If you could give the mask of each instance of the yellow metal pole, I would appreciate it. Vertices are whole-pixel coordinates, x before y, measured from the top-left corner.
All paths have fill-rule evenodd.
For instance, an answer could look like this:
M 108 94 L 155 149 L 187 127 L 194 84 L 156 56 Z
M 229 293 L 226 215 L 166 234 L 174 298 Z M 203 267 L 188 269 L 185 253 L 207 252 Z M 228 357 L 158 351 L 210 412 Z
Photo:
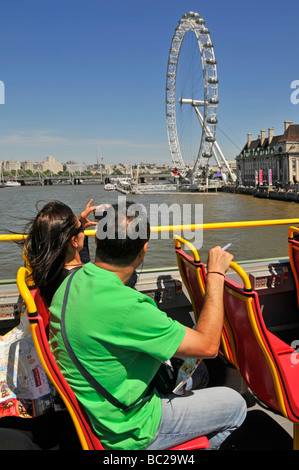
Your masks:
M 211 223 L 199 224 L 179 225 L 165 226 L 155 226 L 151 227 L 151 232 L 162 232 L 187 231 L 202 230 L 225 229 L 235 228 L 250 227 L 266 226 L 283 225 L 290 225 L 299 223 L 299 218 L 295 219 L 282 219 L 268 220 L 250 221 L 228 222 Z M 85 233 L 87 235 L 94 235 L 96 230 L 86 230 Z
M 290 225 L 299 223 L 299 218 L 294 219 L 284 219 L 266 220 L 250 221 L 228 222 L 211 223 L 199 224 L 177 225 L 163 226 L 155 226 L 151 227 L 151 232 L 156 232 L 160 233 L 164 232 L 187 231 L 203 230 L 226 229 L 234 228 L 251 227 L 273 226 L 278 225 Z M 25 234 L 11 234 L 1 235 L 0 233 L 0 242 L 11 241 L 18 241 L 26 238 L 28 236 Z M 85 235 L 90 236 L 95 235 L 95 229 L 88 229 L 84 231 Z
M 179 230 L 191 230 L 189 231 L 199 230 L 227 229 L 233 228 L 252 227 L 264 226 L 283 225 L 294 224 L 299 223 L 299 219 L 279 219 L 275 220 L 267 220 L 251 221 L 229 222 L 198 224 L 180 225 L 151 227 L 151 231 L 156 232 L 163 232 L 167 231 L 171 232 Z
M 0 235 L 0 242 L 3 241 L 3 242 L 8 241 L 19 241 L 24 239 L 28 236 L 27 235 L 17 234 L 7 234 L 3 235 L 4 234 Z

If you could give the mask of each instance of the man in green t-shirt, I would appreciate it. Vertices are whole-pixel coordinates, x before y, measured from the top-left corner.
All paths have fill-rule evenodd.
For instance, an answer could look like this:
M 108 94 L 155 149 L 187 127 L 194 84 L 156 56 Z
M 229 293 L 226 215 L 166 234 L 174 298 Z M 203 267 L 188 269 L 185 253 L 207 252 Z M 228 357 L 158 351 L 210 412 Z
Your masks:
M 149 396 L 146 400 L 137 406 L 125 411 L 111 403 L 96 391 L 83 377 L 68 355 L 61 334 L 61 311 L 68 277 L 56 292 L 51 306 L 50 329 L 50 345 L 60 369 L 85 409 L 104 447 L 114 450 L 166 449 L 201 435 L 210 435 L 211 448 L 218 448 L 223 440 L 244 421 L 246 413 L 245 401 L 233 390 L 222 388 L 195 391 L 190 397 L 161 397 L 156 389 L 151 389 L 150 384 L 162 362 L 174 356 L 183 357 L 212 357 L 217 356 L 223 322 L 223 275 L 227 270 L 233 256 L 217 247 L 210 251 L 208 265 L 210 273 L 207 280 L 205 304 L 195 329 L 190 329 L 175 321 L 159 310 L 153 300 L 138 291 L 125 286 L 132 273 L 144 259 L 150 234 L 149 224 L 135 215 L 128 216 L 131 206 L 129 202 L 124 215 L 117 205 L 112 206 L 103 231 L 104 220 L 99 222 L 96 233 L 96 258 L 94 263 L 88 263 L 75 274 L 71 283 L 67 302 L 65 323 L 68 339 L 82 364 L 94 378 L 120 402 L 128 406 L 141 402 L 143 398 Z

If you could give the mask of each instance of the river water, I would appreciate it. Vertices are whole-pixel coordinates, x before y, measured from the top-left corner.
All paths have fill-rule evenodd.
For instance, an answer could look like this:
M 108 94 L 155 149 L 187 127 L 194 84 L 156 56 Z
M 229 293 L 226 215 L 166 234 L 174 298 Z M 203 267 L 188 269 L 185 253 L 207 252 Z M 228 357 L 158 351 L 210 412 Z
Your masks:
M 186 217 L 190 212 L 193 217 L 192 222 L 201 222 L 197 215 L 201 213 L 202 223 L 229 222 L 259 220 L 299 218 L 299 205 L 295 203 L 255 198 L 251 196 L 225 193 L 209 194 L 183 194 L 157 194 L 135 195 L 127 198 L 145 206 L 152 222 L 151 213 L 163 203 L 169 207 L 175 203 L 181 210 L 181 222 L 186 222 Z M 27 186 L 0 189 L 0 233 L 22 233 L 27 223 L 36 214 L 36 203 L 40 207 L 50 199 L 58 199 L 67 204 L 79 215 L 89 200 L 93 198 L 93 204 L 99 204 L 103 202 L 117 202 L 122 195 L 116 191 L 106 192 L 101 184 L 86 184 L 79 185 Z M 210 248 L 218 244 L 222 246 L 228 243 L 233 243 L 229 250 L 234 256 L 235 261 L 263 258 L 287 256 L 288 252 L 287 242 L 288 232 L 288 225 L 274 227 L 259 227 L 218 230 L 205 230 L 202 234 L 202 245 L 200 235 L 194 240 L 194 234 L 186 233 L 182 234 L 199 248 L 201 259 L 205 262 Z M 172 234 L 166 234 L 167 239 L 160 239 L 155 234 L 150 242 L 143 268 L 156 268 L 176 266 L 176 261 Z M 0 279 L 15 278 L 18 267 L 23 264 L 21 250 L 14 242 L 1 242 L 0 247 L 1 270 Z M 89 243 L 92 258 L 94 255 L 94 242 L 90 236 Z M 173 222 L 164 218 L 161 225 L 168 225 Z

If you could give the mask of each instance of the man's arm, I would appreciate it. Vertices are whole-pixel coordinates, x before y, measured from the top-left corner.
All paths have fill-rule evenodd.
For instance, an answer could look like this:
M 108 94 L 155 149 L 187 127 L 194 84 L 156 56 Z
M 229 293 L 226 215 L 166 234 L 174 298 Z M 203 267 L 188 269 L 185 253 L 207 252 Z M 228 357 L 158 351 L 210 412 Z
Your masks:
M 224 308 L 223 305 L 223 296 L 224 276 L 218 273 L 225 274 L 229 267 L 229 263 L 233 258 L 233 256 L 219 247 L 215 247 L 209 253 L 207 282 L 206 283 L 206 293 L 203 307 L 198 320 L 195 330 L 186 327 L 186 333 L 175 355 L 179 357 L 215 357 L 218 353 L 223 325 Z

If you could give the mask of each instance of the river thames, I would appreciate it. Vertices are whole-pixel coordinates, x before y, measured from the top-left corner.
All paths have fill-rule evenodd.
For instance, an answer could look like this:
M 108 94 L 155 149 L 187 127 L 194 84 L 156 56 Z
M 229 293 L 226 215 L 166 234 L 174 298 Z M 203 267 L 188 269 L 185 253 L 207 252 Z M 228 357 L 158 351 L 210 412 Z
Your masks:
M 185 222 L 183 207 L 191 207 L 191 214 L 202 213 L 202 223 L 231 222 L 276 219 L 290 219 L 299 218 L 299 205 L 295 203 L 256 198 L 251 196 L 218 192 L 207 194 L 198 193 L 186 194 L 148 194 L 127 196 L 127 199 L 144 205 L 150 214 L 151 207 L 158 207 L 163 203 L 169 207 L 174 204 L 181 208 L 182 223 Z M 78 216 L 89 200 L 93 197 L 93 204 L 117 202 L 119 197 L 125 197 L 116 191 L 106 192 L 101 184 L 87 184 L 79 185 L 27 186 L 0 189 L 0 233 L 23 233 L 26 224 L 36 213 L 36 204 L 40 207 L 49 200 L 57 199 L 69 205 Z M 215 245 L 232 244 L 229 250 L 234 256 L 235 261 L 249 260 L 259 258 L 265 258 L 284 257 L 288 256 L 287 240 L 288 236 L 288 224 L 276 227 L 262 227 L 240 228 L 217 230 L 203 230 L 202 235 L 202 246 L 199 251 L 202 260 L 206 262 L 208 250 Z M 142 269 L 169 267 L 176 266 L 173 237 L 171 232 L 166 240 L 155 234 L 149 244 L 148 252 Z M 1 270 L 0 279 L 11 279 L 15 277 L 19 266 L 23 265 L 21 249 L 13 242 L 0 242 Z M 92 260 L 94 256 L 94 242 L 93 237 L 88 237 Z M 184 233 L 184 237 L 194 242 L 194 234 Z M 171 221 L 163 219 L 161 225 L 168 225 Z M 193 217 L 192 222 L 199 220 Z M 198 247 L 199 237 L 196 241 Z

